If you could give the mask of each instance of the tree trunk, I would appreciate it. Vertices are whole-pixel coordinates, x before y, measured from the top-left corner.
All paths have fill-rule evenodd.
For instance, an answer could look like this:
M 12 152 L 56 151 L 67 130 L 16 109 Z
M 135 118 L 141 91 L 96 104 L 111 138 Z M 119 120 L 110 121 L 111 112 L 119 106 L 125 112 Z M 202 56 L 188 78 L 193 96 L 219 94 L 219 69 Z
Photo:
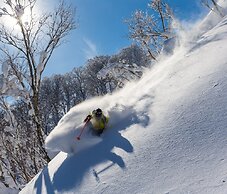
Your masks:
M 41 151 L 42 151 L 44 155 L 44 159 L 48 162 L 50 162 L 50 159 L 44 147 L 44 143 L 43 132 L 40 120 L 40 116 L 38 104 L 39 104 L 38 101 L 39 100 L 38 97 L 38 92 L 34 92 L 33 101 L 32 100 L 34 111 L 34 119 L 33 117 L 36 127 L 36 132 L 37 136 Z

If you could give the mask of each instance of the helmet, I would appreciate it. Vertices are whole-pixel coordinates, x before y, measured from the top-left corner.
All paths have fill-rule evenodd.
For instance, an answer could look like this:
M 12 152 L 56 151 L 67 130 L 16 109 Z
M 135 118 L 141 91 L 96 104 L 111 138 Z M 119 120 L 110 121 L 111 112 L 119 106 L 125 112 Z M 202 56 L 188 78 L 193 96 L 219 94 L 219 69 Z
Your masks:
M 99 107 L 98 109 L 92 111 L 92 114 L 97 117 L 100 117 L 102 115 L 102 111 Z

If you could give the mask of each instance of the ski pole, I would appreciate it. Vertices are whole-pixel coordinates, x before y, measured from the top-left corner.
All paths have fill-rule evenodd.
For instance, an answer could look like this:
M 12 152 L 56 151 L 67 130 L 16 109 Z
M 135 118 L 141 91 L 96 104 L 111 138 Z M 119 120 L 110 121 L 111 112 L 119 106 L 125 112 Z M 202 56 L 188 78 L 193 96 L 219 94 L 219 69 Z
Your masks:
M 78 140 L 82 139 L 80 138 L 86 126 L 91 119 L 90 117 L 85 123 L 83 127 L 80 132 L 81 133 L 77 136 L 77 140 Z

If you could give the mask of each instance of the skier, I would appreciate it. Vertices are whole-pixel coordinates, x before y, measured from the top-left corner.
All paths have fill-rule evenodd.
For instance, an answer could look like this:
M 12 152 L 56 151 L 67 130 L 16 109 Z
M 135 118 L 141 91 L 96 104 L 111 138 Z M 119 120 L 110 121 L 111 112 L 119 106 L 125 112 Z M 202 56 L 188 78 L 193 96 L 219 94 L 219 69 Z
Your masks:
M 85 123 L 89 122 L 90 125 L 92 130 L 93 130 L 94 134 L 100 136 L 103 132 L 104 130 L 107 126 L 109 118 L 103 114 L 103 111 L 99 108 L 97 109 L 92 111 L 92 113 L 88 115 L 84 121 Z

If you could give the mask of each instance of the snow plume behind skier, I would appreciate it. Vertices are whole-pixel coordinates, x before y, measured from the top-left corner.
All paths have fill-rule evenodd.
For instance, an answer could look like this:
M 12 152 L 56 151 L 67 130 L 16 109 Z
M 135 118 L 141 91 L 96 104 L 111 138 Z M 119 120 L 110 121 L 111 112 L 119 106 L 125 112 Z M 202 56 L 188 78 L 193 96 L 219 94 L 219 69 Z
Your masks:
M 97 110 L 97 105 L 99 104 L 103 105 L 100 108 L 105 111 L 105 116 L 109 117 L 108 114 L 111 117 L 108 122 L 108 126 L 111 126 L 111 130 L 106 131 L 110 131 L 114 128 L 115 124 L 119 122 L 123 115 L 127 115 L 127 113 L 121 114 L 125 107 L 118 106 L 115 104 L 117 103 L 110 99 L 110 96 L 101 97 L 93 98 L 72 108 L 67 114 L 62 117 L 58 124 L 51 132 L 47 137 L 45 141 L 45 146 L 49 154 L 53 153 L 55 156 L 55 152 L 63 151 L 67 153 L 78 152 L 94 145 L 102 141 L 102 136 L 100 137 L 96 135 L 92 134 L 91 130 L 89 130 L 89 125 L 85 128 L 80 140 L 77 140 L 77 137 L 80 133 L 85 123 L 83 122 L 87 115 L 91 110 Z

